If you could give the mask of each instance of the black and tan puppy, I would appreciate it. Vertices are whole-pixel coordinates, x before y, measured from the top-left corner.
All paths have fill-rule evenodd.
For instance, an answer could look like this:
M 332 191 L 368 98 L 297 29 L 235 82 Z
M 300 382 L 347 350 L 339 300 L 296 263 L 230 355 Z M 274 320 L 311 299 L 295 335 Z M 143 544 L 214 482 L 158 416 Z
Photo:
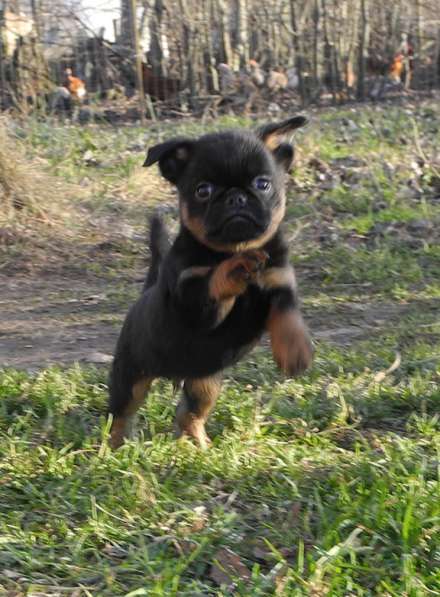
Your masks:
M 283 139 L 305 123 L 305 118 L 299 116 L 280 123 L 267 125 L 256 132 L 231 131 L 205 135 L 198 139 L 175 138 L 149 149 L 145 165 L 149 166 L 157 162 L 163 176 L 177 186 L 179 194 L 181 226 L 175 241 L 169 247 L 165 230 L 159 218 L 152 221 L 151 234 L 152 261 L 142 295 L 128 313 L 119 338 L 111 374 L 109 411 L 114 416 L 110 439 L 113 447 L 119 446 L 128 432 L 130 420 L 143 401 L 154 378 L 161 377 L 184 382 L 183 395 L 177 409 L 176 424 L 178 435 L 192 436 L 203 446 L 209 441 L 205 431 L 205 423 L 220 392 L 222 370 L 235 363 L 254 346 L 265 330 L 269 332 L 274 359 L 282 370 L 292 376 L 308 368 L 312 358 L 311 342 L 299 311 L 294 271 L 289 262 L 287 245 L 279 228 L 285 212 L 285 176 L 293 161 L 293 147 Z

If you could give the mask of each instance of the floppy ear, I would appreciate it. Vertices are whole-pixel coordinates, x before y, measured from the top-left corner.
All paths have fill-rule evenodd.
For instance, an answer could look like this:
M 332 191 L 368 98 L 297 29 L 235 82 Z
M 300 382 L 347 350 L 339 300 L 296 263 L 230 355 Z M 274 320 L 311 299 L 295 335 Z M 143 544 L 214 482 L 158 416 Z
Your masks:
M 148 167 L 159 161 L 159 166 L 162 176 L 171 182 L 176 184 L 187 164 L 191 156 L 191 152 L 195 141 L 189 138 L 182 137 L 169 140 L 163 143 L 154 146 L 150 148 L 143 166 Z
M 302 116 L 297 116 L 281 122 L 268 124 L 261 127 L 257 130 L 257 135 L 274 155 L 276 161 L 282 165 L 287 172 L 293 162 L 294 152 L 293 145 L 282 141 L 297 129 L 305 125 L 308 121 L 306 117 Z

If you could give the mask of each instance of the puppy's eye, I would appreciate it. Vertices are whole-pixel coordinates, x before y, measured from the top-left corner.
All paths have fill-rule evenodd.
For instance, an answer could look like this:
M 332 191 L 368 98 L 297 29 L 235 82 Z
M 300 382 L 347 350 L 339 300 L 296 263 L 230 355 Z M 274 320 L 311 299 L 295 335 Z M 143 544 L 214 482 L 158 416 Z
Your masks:
M 264 192 L 269 192 L 271 188 L 271 180 L 267 177 L 261 176 L 256 178 L 253 182 L 253 186 L 258 190 Z
M 214 188 L 214 187 L 211 183 L 203 182 L 197 186 L 196 191 L 196 198 L 202 201 L 207 201 L 211 196 L 213 192 Z

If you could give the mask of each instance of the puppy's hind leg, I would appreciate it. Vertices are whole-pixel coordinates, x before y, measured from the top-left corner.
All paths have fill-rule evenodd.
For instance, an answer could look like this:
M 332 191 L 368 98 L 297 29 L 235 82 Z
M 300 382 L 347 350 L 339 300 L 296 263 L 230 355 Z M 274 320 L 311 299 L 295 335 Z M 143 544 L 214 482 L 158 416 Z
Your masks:
M 116 376 L 114 371 L 112 377 L 110 392 L 109 413 L 113 415 L 113 420 L 110 435 L 110 446 L 115 449 L 121 446 L 125 438 L 129 436 L 135 414 L 143 403 L 147 393 L 151 386 L 153 378 L 142 377 L 133 382 L 128 381 Z
M 189 379 L 185 380 L 183 391 L 183 395 L 178 405 L 176 413 L 176 436 L 180 437 L 185 435 L 194 438 L 201 448 L 206 448 L 210 441 L 205 429 L 205 424 L 207 419 L 215 404 L 221 389 L 221 377 L 216 375 L 210 377 L 195 379 Z

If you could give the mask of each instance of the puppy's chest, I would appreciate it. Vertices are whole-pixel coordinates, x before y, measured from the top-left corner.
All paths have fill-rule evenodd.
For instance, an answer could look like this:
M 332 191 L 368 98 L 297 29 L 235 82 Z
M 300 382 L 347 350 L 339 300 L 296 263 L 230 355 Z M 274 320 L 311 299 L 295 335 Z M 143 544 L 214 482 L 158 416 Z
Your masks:
M 251 283 L 244 294 L 236 298 L 233 306 L 230 312 L 222 323 L 218 328 L 223 328 L 228 327 L 235 331 L 237 336 L 244 335 L 247 339 L 254 331 L 257 336 L 267 320 L 270 303 L 269 293 L 257 284 Z

